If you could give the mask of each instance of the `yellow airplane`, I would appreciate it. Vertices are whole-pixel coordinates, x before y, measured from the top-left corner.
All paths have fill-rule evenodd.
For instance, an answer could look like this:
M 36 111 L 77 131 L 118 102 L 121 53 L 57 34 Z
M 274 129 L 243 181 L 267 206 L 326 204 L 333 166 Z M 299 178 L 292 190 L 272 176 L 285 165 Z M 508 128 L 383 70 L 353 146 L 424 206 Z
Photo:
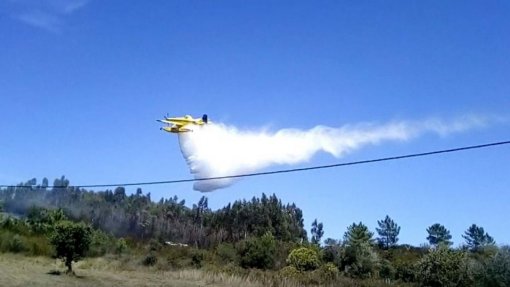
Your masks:
M 185 115 L 184 117 L 175 117 L 171 118 L 169 117 L 165 117 L 161 120 L 156 121 L 167 124 L 168 125 L 163 127 L 159 129 L 161 129 L 167 132 L 174 133 L 178 133 L 189 132 L 193 130 L 185 127 L 191 124 L 200 125 L 207 124 L 208 118 L 205 113 L 201 118 L 195 119 L 189 115 Z

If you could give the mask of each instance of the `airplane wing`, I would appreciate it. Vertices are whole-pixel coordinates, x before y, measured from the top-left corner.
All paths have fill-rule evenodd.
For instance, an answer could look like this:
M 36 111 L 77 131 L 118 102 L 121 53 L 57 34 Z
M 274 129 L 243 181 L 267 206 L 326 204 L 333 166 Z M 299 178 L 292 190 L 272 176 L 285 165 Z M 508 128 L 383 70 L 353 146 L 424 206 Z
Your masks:
M 184 125 L 191 123 L 194 123 L 193 119 L 181 118 L 165 118 L 164 121 L 167 122 L 175 124 Z
M 162 123 L 169 124 L 173 124 L 175 123 L 168 120 L 164 119 L 163 120 L 159 119 L 158 119 L 157 121 Z

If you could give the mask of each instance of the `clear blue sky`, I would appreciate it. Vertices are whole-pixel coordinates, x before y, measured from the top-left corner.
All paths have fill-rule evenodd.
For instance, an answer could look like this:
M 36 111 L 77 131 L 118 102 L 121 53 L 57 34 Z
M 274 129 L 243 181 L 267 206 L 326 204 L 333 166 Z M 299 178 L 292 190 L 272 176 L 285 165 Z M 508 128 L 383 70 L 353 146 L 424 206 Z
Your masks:
M 268 126 L 274 130 L 290 127 L 305 129 L 320 124 L 336 127 L 361 122 L 384 122 L 403 119 L 419 120 L 431 117 L 453 118 L 467 114 L 507 116 L 510 103 L 510 1 L 188 1 L 9 0 L 0 2 L 0 94 L 2 119 L 0 123 L 0 184 L 14 184 L 35 177 L 52 179 L 65 175 L 74 185 L 190 178 L 175 137 L 160 131 L 155 120 L 165 114 L 176 115 L 208 113 L 212 119 L 245 128 Z M 211 208 L 219 208 L 234 200 L 275 193 L 285 202 L 294 202 L 303 209 L 307 230 L 314 217 L 325 224 L 326 237 L 341 238 L 349 223 L 362 221 L 374 231 L 377 220 L 388 214 L 401 226 L 401 243 L 419 244 L 425 242 L 425 228 L 438 221 L 450 229 L 456 245 L 462 242 L 461 234 L 472 222 L 482 226 L 500 243 L 510 243 L 510 224 L 507 219 L 510 200 L 510 147 L 502 147 L 438 156 L 302 173 L 244 179 L 232 187 L 207 194 Z M 322 154 L 303 166 L 366 159 L 510 139 L 507 124 L 494 124 L 484 128 L 444 137 L 429 135 L 404 143 L 387 143 L 362 149 L 341 159 Z M 204 194 L 192 190 L 192 184 L 143 187 L 155 200 L 176 195 L 192 205 Z

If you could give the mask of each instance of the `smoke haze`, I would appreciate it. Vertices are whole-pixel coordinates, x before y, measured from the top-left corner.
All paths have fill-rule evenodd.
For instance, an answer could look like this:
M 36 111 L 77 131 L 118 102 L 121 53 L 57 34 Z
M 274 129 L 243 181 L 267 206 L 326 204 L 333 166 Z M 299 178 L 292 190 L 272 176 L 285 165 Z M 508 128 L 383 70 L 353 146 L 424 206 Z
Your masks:
M 406 141 L 426 133 L 433 133 L 443 136 L 454 133 L 485 125 L 485 120 L 479 117 L 465 117 L 450 121 L 445 121 L 437 119 L 430 119 L 422 121 L 395 121 L 384 124 L 362 123 L 335 128 L 320 125 L 307 130 L 293 129 L 283 129 L 273 132 L 265 130 L 240 130 L 235 127 L 219 123 L 210 123 L 206 125 L 193 127 L 193 132 L 179 133 L 179 141 L 182 153 L 190 169 L 195 178 L 208 178 L 243 174 L 255 172 L 268 167 L 278 165 L 293 165 L 309 161 L 317 152 L 325 152 L 339 158 L 364 146 L 378 144 L 384 141 Z M 208 192 L 231 185 L 235 179 L 217 179 L 194 182 L 194 189 L 203 192 Z

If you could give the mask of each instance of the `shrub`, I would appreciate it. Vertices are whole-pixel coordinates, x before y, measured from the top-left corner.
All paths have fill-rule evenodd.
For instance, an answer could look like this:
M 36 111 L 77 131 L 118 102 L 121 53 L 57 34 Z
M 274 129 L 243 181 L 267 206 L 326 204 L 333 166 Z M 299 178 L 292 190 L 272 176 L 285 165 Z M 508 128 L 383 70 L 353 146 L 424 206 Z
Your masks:
M 143 259 L 142 264 L 146 266 L 153 266 L 157 263 L 158 259 L 155 254 L 151 252 Z
M 245 268 L 250 268 L 269 269 L 274 266 L 274 256 L 276 249 L 276 243 L 274 237 L 271 233 L 267 233 L 259 238 L 253 238 L 246 241 L 244 246 L 241 251 L 241 266 Z
M 320 283 L 324 283 L 329 282 L 334 280 L 338 277 L 339 273 L 339 271 L 337 267 L 332 263 L 327 263 L 323 265 L 318 269 L 314 271 L 318 274 L 319 278 L 321 278 L 322 282 Z
M 295 268 L 300 271 L 306 271 L 315 270 L 320 264 L 319 256 L 316 250 L 309 248 L 305 247 L 301 247 L 296 249 L 292 250 L 287 259 L 287 263 Z
M 304 277 L 304 274 L 293 266 L 289 265 L 281 269 L 278 273 L 279 276 L 284 279 L 290 279 L 296 281 L 302 281 Z
M 416 266 L 412 262 L 402 261 L 397 261 L 395 264 L 395 279 L 400 280 L 404 282 L 412 282 L 416 281 Z
M 160 251 L 162 249 L 163 245 L 158 241 L 154 239 L 151 239 L 149 243 L 149 250 L 152 251 Z
M 473 272 L 475 280 L 477 286 L 510 286 L 510 247 L 506 246 L 500 248 L 495 255 L 483 261 L 474 268 Z
M 465 252 L 461 251 L 452 250 L 446 247 L 440 247 L 439 249 L 433 250 L 422 258 L 418 263 L 417 270 L 417 278 L 421 286 L 467 286 L 471 285 L 469 274 L 468 272 L 467 257 Z
M 26 246 L 24 242 L 21 237 L 17 234 L 16 233 L 8 242 L 8 251 L 10 252 L 17 253 L 22 252 L 26 250 Z
M 166 255 L 167 263 L 169 267 L 178 269 L 183 267 L 190 266 L 192 265 L 191 260 L 192 248 L 188 247 L 173 246 L 169 246 L 163 250 L 165 255 Z
M 26 238 L 27 252 L 29 255 L 38 256 L 51 256 L 53 251 L 49 243 L 47 238 L 43 236 L 35 236 L 37 237 L 32 237 Z
M 377 255 L 370 244 L 362 242 L 363 243 L 359 243 L 346 246 L 343 250 L 342 258 L 341 262 L 347 275 L 351 277 L 360 278 L 369 278 L 373 277 L 376 273 L 378 268 L 379 260 Z
M 101 256 L 105 255 L 110 249 L 111 251 L 111 241 L 115 239 L 110 237 L 105 233 L 99 230 L 93 230 L 91 234 L 91 240 L 89 248 L 87 255 L 92 257 Z
M 230 263 L 234 263 L 238 261 L 238 256 L 236 251 L 233 245 L 228 243 L 221 243 L 223 244 L 219 244 L 216 248 L 216 255 L 220 263 L 226 264 Z
M 116 254 L 121 254 L 125 252 L 128 248 L 128 246 L 126 240 L 123 238 L 119 238 L 116 243 L 115 250 Z
M 396 270 L 393 266 L 390 261 L 386 260 L 382 260 L 380 266 L 379 272 L 379 276 L 380 278 L 389 279 L 395 279 L 396 274 Z
M 204 259 L 205 259 L 205 251 L 199 250 L 194 250 L 192 253 L 191 258 L 191 262 L 192 266 L 198 268 L 202 267 Z

